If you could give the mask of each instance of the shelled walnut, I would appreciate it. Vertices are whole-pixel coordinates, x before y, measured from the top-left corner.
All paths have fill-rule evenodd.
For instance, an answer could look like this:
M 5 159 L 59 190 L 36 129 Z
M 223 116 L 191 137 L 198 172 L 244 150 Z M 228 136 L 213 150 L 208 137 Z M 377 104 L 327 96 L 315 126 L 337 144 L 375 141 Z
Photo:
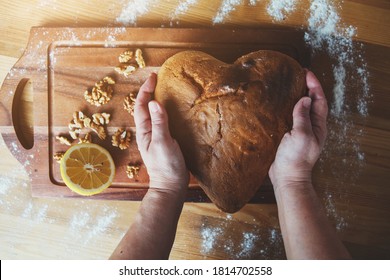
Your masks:
M 145 61 L 143 57 L 142 50 L 140 49 L 136 49 L 135 54 L 135 59 L 140 69 L 141 68 L 145 68 L 146 64 L 145 65 Z
M 141 49 L 136 49 L 135 52 L 135 56 L 133 51 L 129 50 L 127 50 L 119 55 L 119 59 L 120 65 L 114 68 L 114 70 L 120 74 L 122 74 L 126 77 L 127 77 L 137 70 L 138 68 L 142 68 L 146 67 L 146 64 Z
M 127 77 L 132 74 L 132 73 L 136 71 L 137 68 L 133 65 L 120 65 L 122 66 L 115 67 L 114 70 L 120 74 L 122 74 L 126 77 Z
M 73 118 L 68 125 L 69 131 L 69 133 L 73 140 L 74 139 L 78 139 L 78 137 L 80 133 L 82 128 L 87 127 L 87 126 L 91 121 L 91 119 L 84 115 L 84 113 L 80 111 L 75 111 L 73 114 Z
M 68 146 L 71 146 L 71 142 L 67 137 L 63 136 L 56 136 L 56 139 L 59 140 L 60 143 Z
M 109 123 L 110 121 L 110 114 L 106 113 L 96 113 L 92 115 L 92 121 L 96 124 L 101 125 L 105 125 Z
M 131 179 L 132 179 L 138 175 L 140 168 L 140 167 L 141 166 L 137 165 L 128 164 L 126 167 L 126 173 L 128 178 Z
M 82 129 L 85 128 L 89 128 L 97 133 L 98 137 L 103 140 L 106 139 L 107 135 L 105 126 L 109 123 L 110 119 L 110 114 L 106 113 L 97 113 L 92 115 L 92 119 L 87 116 L 81 111 L 77 111 L 73 113 L 73 118 L 68 126 L 69 128 L 69 132 L 70 136 L 74 139 L 78 139 Z
M 118 147 L 122 150 L 127 149 L 130 145 L 131 138 L 131 134 L 130 131 L 126 131 L 125 129 L 121 128 L 119 129 L 118 129 L 112 137 L 112 145 L 116 147 Z
M 56 162 L 60 163 L 65 153 L 63 152 L 58 152 L 53 155 L 53 159 L 57 161 Z
M 128 50 L 124 51 L 124 52 L 120 54 L 118 59 L 120 63 L 127 63 L 131 61 L 132 58 L 133 60 L 133 51 L 129 50 Z
M 129 95 L 124 98 L 123 105 L 125 110 L 132 115 L 134 115 L 134 108 L 136 100 L 136 98 L 135 93 L 130 93 Z
M 88 132 L 83 138 L 79 138 L 79 143 L 78 141 L 79 145 L 81 143 L 92 143 L 92 138 L 91 133 Z
M 83 97 L 87 100 L 86 101 L 93 105 L 97 106 L 101 106 L 108 103 L 111 99 L 112 98 L 113 90 L 112 85 L 116 83 L 115 82 L 111 77 L 107 76 L 100 81 L 96 83 L 95 84 L 91 91 L 86 90 Z
M 94 131 L 96 132 L 99 138 L 103 140 L 106 139 L 107 135 L 105 127 L 109 122 L 110 120 L 110 114 L 106 113 L 97 113 L 92 115 L 92 122 L 91 122 L 89 127 Z

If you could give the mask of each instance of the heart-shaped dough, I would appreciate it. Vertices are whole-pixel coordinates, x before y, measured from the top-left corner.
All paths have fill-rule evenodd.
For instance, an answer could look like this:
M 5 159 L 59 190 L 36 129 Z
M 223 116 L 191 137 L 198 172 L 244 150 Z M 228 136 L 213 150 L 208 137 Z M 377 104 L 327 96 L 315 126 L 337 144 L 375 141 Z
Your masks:
M 284 134 L 291 129 L 293 107 L 306 92 L 305 72 L 294 59 L 275 51 L 258 51 L 240 57 L 232 64 L 227 64 L 205 53 L 197 51 L 185 51 L 176 54 L 168 59 L 159 70 L 157 85 L 155 91 L 155 99 L 168 109 L 170 133 L 180 145 L 188 168 L 197 179 L 201 187 L 218 208 L 226 212 L 233 213 L 242 208 L 254 195 L 262 184 L 275 157 L 277 148 Z

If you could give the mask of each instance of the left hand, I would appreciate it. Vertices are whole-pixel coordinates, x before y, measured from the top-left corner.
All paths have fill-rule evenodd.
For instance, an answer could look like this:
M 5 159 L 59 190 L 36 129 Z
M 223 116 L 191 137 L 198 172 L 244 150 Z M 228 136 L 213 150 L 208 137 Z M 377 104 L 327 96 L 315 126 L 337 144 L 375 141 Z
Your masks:
M 171 192 L 180 192 L 188 186 L 189 180 L 189 173 L 186 167 L 183 155 L 177 142 L 171 137 L 168 126 L 168 116 L 164 107 L 156 101 L 152 99 L 152 93 L 154 92 L 157 81 L 157 75 L 153 72 L 141 87 L 137 96 L 135 105 L 134 116 L 136 128 L 136 139 L 140 153 L 148 172 L 150 179 L 150 188 L 154 188 Z

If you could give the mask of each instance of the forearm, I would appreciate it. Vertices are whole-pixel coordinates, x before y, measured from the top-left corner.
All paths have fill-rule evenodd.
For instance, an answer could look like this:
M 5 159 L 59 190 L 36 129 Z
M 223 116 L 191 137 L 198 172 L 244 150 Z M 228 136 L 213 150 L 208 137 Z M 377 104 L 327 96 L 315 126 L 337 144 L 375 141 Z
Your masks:
M 177 225 L 183 206 L 185 191 L 177 193 L 171 193 L 151 188 L 144 197 L 139 210 L 132 225 L 111 256 L 110 259 L 168 259 L 174 241 Z
M 276 186 L 275 192 L 278 208 L 280 224 L 287 255 L 288 259 L 345 259 L 351 257 L 339 239 L 335 231 L 330 224 L 311 183 L 303 183 L 305 184 L 286 186 Z

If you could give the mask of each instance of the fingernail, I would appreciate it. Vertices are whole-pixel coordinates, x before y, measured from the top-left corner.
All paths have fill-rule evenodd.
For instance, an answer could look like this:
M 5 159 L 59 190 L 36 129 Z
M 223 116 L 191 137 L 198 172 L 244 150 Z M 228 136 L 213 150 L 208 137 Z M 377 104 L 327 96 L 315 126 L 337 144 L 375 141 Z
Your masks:
M 153 113 L 155 113 L 159 111 L 159 105 L 155 102 L 149 102 L 149 110 Z
M 311 102 L 312 102 L 311 98 L 307 97 L 308 98 L 304 98 L 303 102 L 303 106 L 308 109 L 311 107 Z

